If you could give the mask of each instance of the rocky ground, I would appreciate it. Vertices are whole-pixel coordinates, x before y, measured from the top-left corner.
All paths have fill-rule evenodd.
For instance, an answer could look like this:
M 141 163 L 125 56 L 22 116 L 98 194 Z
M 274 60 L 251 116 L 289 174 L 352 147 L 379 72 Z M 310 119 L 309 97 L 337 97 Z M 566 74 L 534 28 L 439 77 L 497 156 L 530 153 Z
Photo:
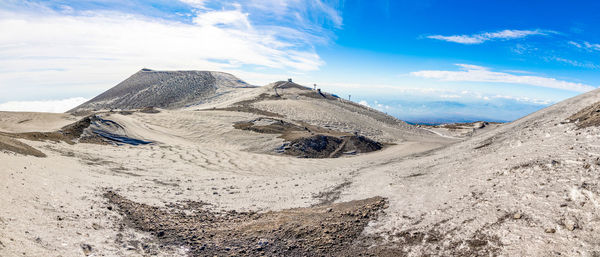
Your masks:
M 112 191 L 106 191 L 105 196 L 111 204 L 108 208 L 114 205 L 116 211 L 123 215 L 123 226 L 130 226 L 141 231 L 148 232 L 156 238 L 156 242 L 167 247 L 183 247 L 187 254 L 195 256 L 221 255 L 247 256 L 268 255 L 302 256 L 351 255 L 370 252 L 364 243 L 359 245 L 363 239 L 361 233 L 369 221 L 374 220 L 386 204 L 383 198 L 378 197 L 344 203 L 320 205 L 313 207 L 298 208 L 260 213 L 230 211 L 217 213 L 206 210 L 203 202 L 188 202 L 176 204 L 161 208 L 133 202 Z M 148 245 L 140 247 L 145 253 L 152 254 L 157 250 Z

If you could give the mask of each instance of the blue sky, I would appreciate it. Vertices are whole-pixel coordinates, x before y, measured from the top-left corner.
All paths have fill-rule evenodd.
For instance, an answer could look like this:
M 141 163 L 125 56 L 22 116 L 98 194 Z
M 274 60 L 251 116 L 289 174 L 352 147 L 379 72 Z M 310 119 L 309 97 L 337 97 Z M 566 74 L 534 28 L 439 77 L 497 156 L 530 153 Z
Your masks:
M 28 1 L 0 0 L 0 90 L 0 110 L 19 110 L 59 111 L 110 88 L 141 68 L 217 70 L 230 72 L 251 83 L 259 85 L 292 77 L 298 82 L 311 85 L 315 83 L 325 90 L 335 93 L 409 121 L 426 121 L 513 120 L 557 102 L 600 86 L 600 27 L 600 1 L 441 1 L 430 0 L 408 1 L 245 0 L 241 1 L 188 0 L 174 1 L 157 0 L 149 1 L 88 0 Z

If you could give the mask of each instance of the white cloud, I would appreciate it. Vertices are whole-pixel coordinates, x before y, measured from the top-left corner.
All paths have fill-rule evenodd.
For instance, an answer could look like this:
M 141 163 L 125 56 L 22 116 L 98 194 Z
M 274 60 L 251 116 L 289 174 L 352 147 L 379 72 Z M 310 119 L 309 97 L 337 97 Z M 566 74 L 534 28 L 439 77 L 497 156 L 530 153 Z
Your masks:
M 552 88 L 580 92 L 586 92 L 595 89 L 595 87 L 586 84 L 570 82 L 551 78 L 538 76 L 518 75 L 502 72 L 496 72 L 492 71 L 487 68 L 479 66 L 461 64 L 456 64 L 464 69 L 460 71 L 428 70 L 413 72 L 409 73 L 414 76 L 431 79 L 436 79 L 444 81 L 484 82 L 518 84 L 542 87 Z
M 466 70 L 488 70 L 488 68 L 486 67 L 476 65 L 466 64 L 455 64 L 455 65 L 460 67 Z
M 560 62 L 571 65 L 571 66 L 584 68 L 593 69 L 600 69 L 600 65 L 597 65 L 593 63 L 587 62 L 581 62 L 574 60 L 564 58 L 553 56 L 551 57 L 546 57 L 545 59 L 547 60 Z
M 504 99 L 512 100 L 522 102 L 526 102 L 541 105 L 548 105 L 553 103 L 556 102 L 548 99 L 537 99 L 526 97 L 519 97 L 504 95 L 493 95 L 495 96 L 491 96 L 491 98 Z
M 375 90 L 389 93 L 406 94 L 410 94 L 414 93 L 419 94 L 444 93 L 449 93 L 456 92 L 453 90 L 440 88 L 422 87 L 407 87 L 402 85 L 384 84 L 363 84 L 351 83 L 329 82 L 326 82 L 318 84 L 325 90 L 363 90 L 371 92 Z
M 534 35 L 545 35 L 554 34 L 557 32 L 545 30 L 538 30 L 504 30 L 496 32 L 487 32 L 478 34 L 466 35 L 454 35 L 450 36 L 436 35 L 427 36 L 427 38 L 434 39 L 462 44 L 480 44 L 492 40 L 501 39 L 505 40 L 522 38 Z
M 338 11 L 323 2 L 324 1 L 319 0 L 316 0 L 312 1 L 314 6 L 321 10 L 326 14 L 328 15 L 331 20 L 338 28 L 342 26 L 342 18 Z
M 310 29 L 317 29 L 311 23 L 321 24 L 326 21 L 329 21 L 335 27 L 340 28 L 343 24 L 343 20 L 341 14 L 331 5 L 322 0 L 242 0 L 238 1 L 245 6 L 261 11 L 265 15 L 271 15 L 276 19 L 280 17 L 287 21 L 293 19 L 304 27 L 310 27 Z
M 381 97 L 385 94 L 387 101 L 394 99 L 398 101 L 416 102 L 423 101 L 449 101 L 470 104 L 476 102 L 488 101 L 494 103 L 502 99 L 520 102 L 526 104 L 543 105 L 545 106 L 562 100 L 562 97 L 557 98 L 553 96 L 535 94 L 527 96 L 523 95 L 507 95 L 511 93 L 499 87 L 486 88 L 480 87 L 474 91 L 472 86 L 468 90 L 459 85 L 455 87 L 450 87 L 436 83 L 438 88 L 428 87 L 411 87 L 401 84 L 396 85 L 388 84 L 360 84 L 332 82 L 328 83 L 319 83 L 326 91 L 337 93 L 351 93 L 359 98 L 366 97 Z M 392 107 L 387 107 L 380 101 L 375 100 L 371 102 L 362 100 L 357 103 L 380 110 L 383 110 Z M 468 67 L 479 67 L 483 69 L 484 67 L 472 65 L 462 65 Z M 363 92 L 362 89 L 369 89 Z
M 206 5 L 207 0 L 179 0 L 179 1 L 190 5 L 196 8 L 203 9 L 205 8 L 205 3 Z
M 510 73 L 528 74 L 535 74 L 534 72 L 519 70 L 504 70 L 505 72 Z
M 363 84 L 341 83 L 337 83 L 326 83 L 318 84 L 323 86 L 328 90 L 338 91 L 353 92 L 353 95 L 362 96 L 366 95 L 379 97 L 382 95 L 392 95 L 402 97 L 410 96 L 413 99 L 420 99 L 424 101 L 427 99 L 434 99 L 449 100 L 463 102 L 468 102 L 474 100 L 483 100 L 490 101 L 498 99 L 506 99 L 526 103 L 540 105 L 546 105 L 557 102 L 562 99 L 550 98 L 543 99 L 530 96 L 512 96 L 498 93 L 505 91 L 499 88 L 492 91 L 481 91 L 465 90 L 459 86 L 455 88 L 445 87 L 442 84 L 440 88 L 426 87 L 408 87 L 403 85 L 379 84 Z M 367 105 L 373 108 L 380 107 L 381 102 L 375 101 L 371 104 L 364 100 L 360 100 L 359 104 Z M 463 64 L 461 67 L 478 67 L 481 69 L 486 69 L 481 66 Z M 361 89 L 369 89 L 368 92 L 354 91 Z M 375 90 L 379 91 L 382 93 L 371 94 Z M 517 71 L 521 73 L 528 73 L 525 71 Z
M 578 48 L 582 48 L 582 45 L 578 43 L 573 41 L 569 41 L 568 43 L 573 46 L 577 47 Z
M 573 46 L 578 48 L 583 49 L 590 51 L 600 51 L 600 44 L 590 43 L 586 41 L 579 43 L 573 41 L 569 41 L 568 43 Z
M 53 94 L 48 97 L 66 97 L 76 95 L 92 95 L 112 86 L 143 67 L 161 70 L 191 69 L 198 70 L 218 70 L 225 71 L 240 70 L 253 71 L 251 67 L 272 69 L 284 73 L 298 71 L 303 72 L 319 69 L 324 63 L 314 49 L 314 42 L 319 42 L 316 35 L 286 27 L 254 25 L 248 18 L 248 14 L 238 9 L 197 10 L 192 24 L 113 12 L 88 12 L 71 15 L 49 10 L 38 13 L 0 10 L 0 90 L 0 101 L 14 99 L 28 93 Z M 263 83 L 267 81 L 248 81 Z
M 439 96 L 440 98 L 451 99 L 455 98 L 459 98 L 463 97 L 461 95 L 451 94 L 443 94 Z
M 276 39 L 277 29 L 266 31 L 251 26 L 246 14 L 239 10 L 200 12 L 194 19 L 193 25 L 118 14 L 93 14 L 89 16 L 57 16 L 37 17 L 22 15 L 0 15 L 0 27 L 3 32 L 0 36 L 0 45 L 7 46 L 0 49 L 0 57 L 21 60 L 25 57 L 35 63 L 47 58 L 66 59 L 90 59 L 104 61 L 108 59 L 117 62 L 131 62 L 148 63 L 144 66 L 155 64 L 159 66 L 191 66 L 195 64 L 203 65 L 210 59 L 228 60 L 230 65 L 250 64 L 276 68 L 289 68 L 301 70 L 316 70 L 322 63 L 318 55 L 310 49 L 303 51 L 288 51 L 300 46 Z
M 2 103 L 0 103 L 0 111 L 10 111 L 33 112 L 41 112 L 62 113 L 67 111 L 87 101 L 88 99 L 80 97 L 71 98 L 60 100 L 31 101 L 13 101 Z

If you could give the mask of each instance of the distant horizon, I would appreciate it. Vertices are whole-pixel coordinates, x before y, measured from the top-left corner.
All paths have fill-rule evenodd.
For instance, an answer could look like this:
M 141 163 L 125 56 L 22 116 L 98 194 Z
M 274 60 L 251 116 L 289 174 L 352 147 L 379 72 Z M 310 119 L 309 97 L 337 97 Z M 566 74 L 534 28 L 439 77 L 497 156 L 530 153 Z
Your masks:
M 470 123 L 480 121 L 504 123 L 510 122 L 530 114 L 530 113 L 510 119 L 500 119 L 496 117 L 487 117 L 479 112 L 468 114 L 469 112 L 460 112 L 454 109 L 454 113 L 446 113 L 442 112 L 434 113 L 418 113 L 416 114 L 387 112 L 391 110 L 388 106 L 380 104 L 377 100 L 371 101 L 359 100 L 344 98 L 339 92 L 323 90 L 337 96 L 385 113 L 410 124 L 432 125 L 436 125 L 452 123 Z M 0 104 L 0 111 L 23 112 L 38 112 L 40 108 L 44 112 L 55 113 L 65 113 L 69 110 L 79 105 L 92 99 L 97 95 L 87 98 L 79 97 L 56 100 L 26 101 L 11 101 Z M 420 101 L 417 105 L 425 106 L 428 105 L 446 106 L 445 111 L 448 111 L 448 107 L 470 108 L 471 106 L 464 105 L 457 102 L 449 101 Z M 205 71 L 203 70 L 159 70 L 148 68 L 143 68 L 137 71 L 146 70 L 160 72 L 183 71 Z M 263 85 L 257 85 L 249 84 L 249 85 L 261 87 L 275 82 L 288 80 L 283 78 Z M 410 100 L 403 101 L 399 100 L 405 105 L 410 106 Z M 546 107 L 542 107 L 538 109 L 532 109 L 531 113 L 536 111 Z M 220 72 L 229 73 L 223 71 L 213 70 L 209 72 Z M 300 84 L 310 88 L 311 84 Z M 244 79 L 238 77 L 240 80 L 245 81 Z M 440 107 L 431 109 L 442 109 Z
M 597 88 L 600 84 L 600 31 L 599 2 L 593 1 L 468 1 L 418 1 L 302 0 L 286 1 L 226 0 L 136 0 L 127 2 L 99 0 L 76 1 L 72 0 L 9 0 L 0 2 L 0 74 L 0 110 L 59 112 L 73 107 L 84 99 L 89 99 L 114 86 L 143 67 L 155 70 L 211 70 L 231 73 L 253 85 L 261 85 L 291 77 L 300 84 L 317 85 L 324 90 L 337 94 L 404 120 L 414 121 L 439 120 L 462 122 L 479 119 L 511 121 L 566 99 Z

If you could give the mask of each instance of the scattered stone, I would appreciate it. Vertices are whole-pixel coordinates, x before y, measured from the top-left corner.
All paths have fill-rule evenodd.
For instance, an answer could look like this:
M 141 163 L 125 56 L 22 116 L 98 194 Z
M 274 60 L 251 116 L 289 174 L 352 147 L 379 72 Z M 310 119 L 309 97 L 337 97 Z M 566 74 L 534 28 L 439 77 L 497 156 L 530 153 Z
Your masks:
M 513 217 L 515 219 L 521 219 L 522 215 L 523 214 L 517 213 L 515 213 Z
M 547 228 L 545 231 L 545 233 L 554 233 L 557 231 L 553 228 Z
M 566 219 L 563 223 L 566 229 L 570 231 L 572 231 L 580 227 L 578 225 L 575 221 L 568 219 Z
M 92 253 L 93 249 L 91 245 L 87 244 L 81 244 L 81 247 L 85 256 L 89 256 Z

